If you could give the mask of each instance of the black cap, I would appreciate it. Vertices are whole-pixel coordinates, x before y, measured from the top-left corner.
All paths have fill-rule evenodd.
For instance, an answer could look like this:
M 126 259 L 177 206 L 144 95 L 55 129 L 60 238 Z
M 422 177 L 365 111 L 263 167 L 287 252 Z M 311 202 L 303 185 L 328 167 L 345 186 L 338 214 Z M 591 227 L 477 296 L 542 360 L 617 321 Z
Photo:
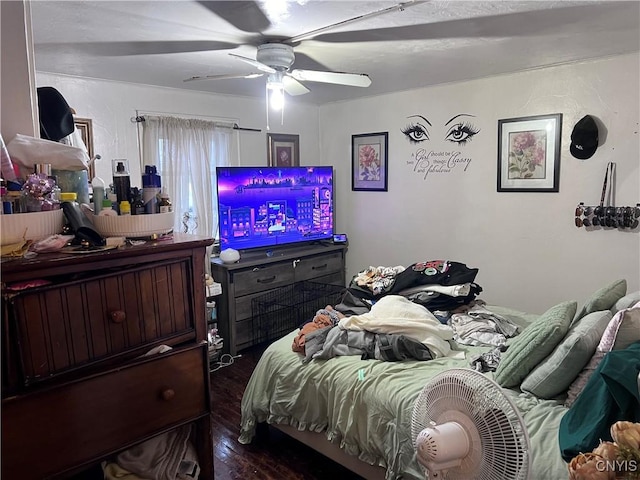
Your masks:
M 72 111 L 61 93 L 53 87 L 38 87 L 37 91 L 41 138 L 58 142 L 58 141 L 72 133 L 75 129 Z
M 570 153 L 576 158 L 584 160 L 590 158 L 595 152 L 598 146 L 598 128 L 594 120 L 590 115 L 586 115 L 576 123 L 571 135 Z

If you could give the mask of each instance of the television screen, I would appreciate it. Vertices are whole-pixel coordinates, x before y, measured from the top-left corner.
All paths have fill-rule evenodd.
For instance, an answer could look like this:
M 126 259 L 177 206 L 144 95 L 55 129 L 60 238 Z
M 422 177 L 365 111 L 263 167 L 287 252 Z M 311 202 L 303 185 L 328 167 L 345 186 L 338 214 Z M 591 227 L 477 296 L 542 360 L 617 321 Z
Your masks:
M 301 167 L 217 167 L 217 185 L 220 246 L 221 250 L 228 248 L 240 250 L 319 240 L 331 239 L 333 232 L 333 168 L 329 166 Z

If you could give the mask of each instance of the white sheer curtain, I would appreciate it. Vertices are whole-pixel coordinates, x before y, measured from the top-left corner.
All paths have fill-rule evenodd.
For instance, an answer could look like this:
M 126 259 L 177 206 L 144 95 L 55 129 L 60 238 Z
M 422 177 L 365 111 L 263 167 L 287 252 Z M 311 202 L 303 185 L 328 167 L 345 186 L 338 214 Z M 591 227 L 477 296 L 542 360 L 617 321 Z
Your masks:
M 215 122 L 203 120 L 163 116 L 144 115 L 142 126 L 142 172 L 146 165 L 155 165 L 161 177 L 162 187 L 169 194 L 176 217 L 174 230 L 196 234 L 216 238 L 218 217 L 217 211 L 216 182 L 216 166 L 225 166 L 230 164 L 232 128 L 218 126 Z

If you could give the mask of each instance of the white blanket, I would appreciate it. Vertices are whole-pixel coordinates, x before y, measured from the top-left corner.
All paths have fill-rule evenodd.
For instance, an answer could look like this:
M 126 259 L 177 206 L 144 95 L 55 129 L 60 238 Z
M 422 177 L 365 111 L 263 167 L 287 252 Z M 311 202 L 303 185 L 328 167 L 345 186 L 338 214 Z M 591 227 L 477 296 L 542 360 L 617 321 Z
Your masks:
M 437 358 L 449 355 L 451 350 L 449 342 L 453 337 L 453 331 L 451 327 L 440 323 L 430 311 L 421 305 L 412 302 L 406 298 L 398 295 L 386 295 L 374 304 L 368 313 L 352 316 L 341 319 L 338 325 L 345 330 L 364 330 L 376 333 L 401 334 L 427 345 Z

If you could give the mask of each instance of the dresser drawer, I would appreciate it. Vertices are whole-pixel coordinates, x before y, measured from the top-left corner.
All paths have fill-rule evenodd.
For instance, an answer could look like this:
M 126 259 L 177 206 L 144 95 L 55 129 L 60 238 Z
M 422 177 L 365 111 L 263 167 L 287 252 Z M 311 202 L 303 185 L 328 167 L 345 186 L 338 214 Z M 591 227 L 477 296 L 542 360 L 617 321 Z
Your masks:
M 162 342 L 172 345 L 178 342 L 195 339 L 194 302 L 189 261 L 185 259 L 138 267 L 77 281 L 70 281 L 26 291 L 9 299 L 10 321 L 14 323 L 19 345 L 18 352 L 24 384 L 28 385 L 51 376 L 137 349 L 148 344 Z
M 294 271 L 292 263 L 288 262 L 283 262 L 261 267 L 257 267 L 249 270 L 245 270 L 234 273 L 233 280 L 235 287 L 235 295 L 240 296 L 251 293 L 260 292 L 290 284 L 294 282 Z
M 209 394 L 205 383 L 208 373 L 207 350 L 204 344 L 199 346 L 149 357 L 130 365 L 79 381 L 62 385 L 35 393 L 5 400 L 2 405 L 2 479 L 41 479 L 98 459 L 169 429 L 207 415 L 209 411 Z
M 310 280 L 319 277 L 342 271 L 343 267 L 343 256 L 341 252 L 338 252 L 330 254 L 303 258 L 296 264 L 295 273 L 295 280 L 298 281 Z

